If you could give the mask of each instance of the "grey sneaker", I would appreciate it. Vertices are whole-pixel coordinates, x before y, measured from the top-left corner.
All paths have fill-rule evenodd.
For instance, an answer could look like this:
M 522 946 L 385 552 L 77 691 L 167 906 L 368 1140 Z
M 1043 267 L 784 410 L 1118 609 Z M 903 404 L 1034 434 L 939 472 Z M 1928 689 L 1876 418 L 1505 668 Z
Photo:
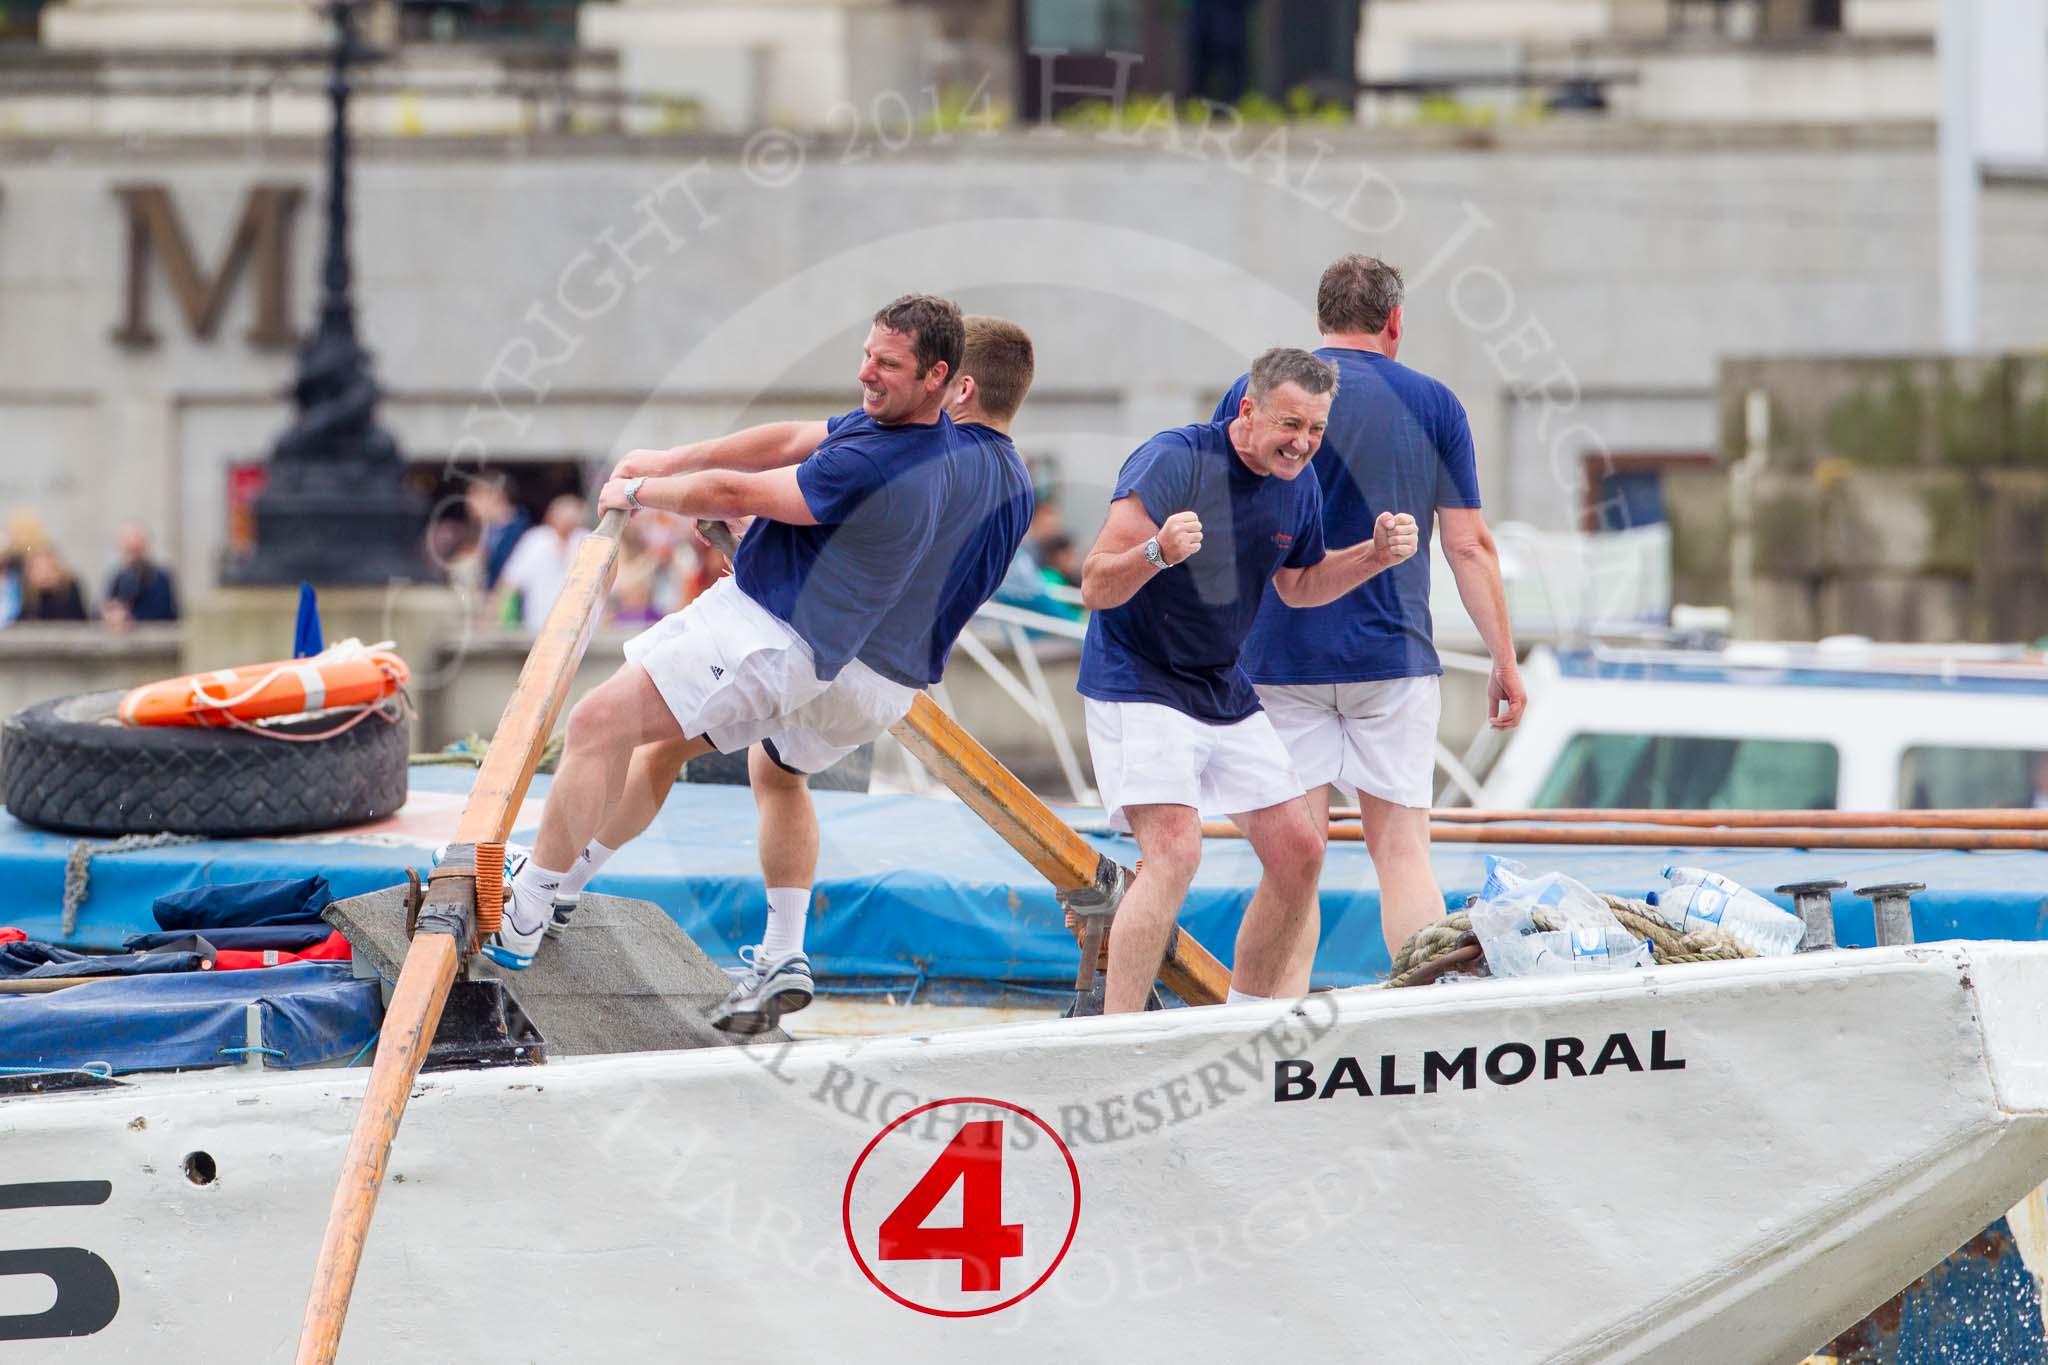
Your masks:
M 816 995 L 809 960 L 801 951 L 773 959 L 764 958 L 758 945 L 740 948 L 739 953 L 747 967 L 739 974 L 731 993 L 712 1016 L 712 1026 L 727 1032 L 743 1035 L 759 1034 L 777 1027 L 783 1015 L 806 1008 Z
M 574 894 L 568 895 L 557 894 L 552 903 L 550 915 L 544 927 L 545 936 L 549 938 L 559 938 L 568 927 L 579 902 L 579 896 Z

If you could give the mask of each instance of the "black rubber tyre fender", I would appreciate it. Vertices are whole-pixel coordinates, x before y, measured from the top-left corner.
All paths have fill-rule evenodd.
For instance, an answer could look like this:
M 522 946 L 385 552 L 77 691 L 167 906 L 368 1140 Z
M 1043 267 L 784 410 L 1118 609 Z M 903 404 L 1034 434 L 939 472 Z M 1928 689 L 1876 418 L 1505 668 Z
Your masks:
M 808 785 L 813 790 L 865 792 L 869 790 L 874 758 L 874 746 L 871 742 L 861 746 L 826 770 L 812 775 Z M 714 751 L 694 757 L 685 764 L 683 780 L 694 783 L 748 786 L 748 751 L 727 754 Z
M 166 832 L 218 837 L 303 833 L 363 823 L 393 814 L 406 802 L 411 722 L 373 715 L 333 738 L 294 743 L 235 730 L 124 726 L 113 720 L 123 692 L 109 691 L 61 697 L 23 708 L 0 726 L 0 799 L 16 819 L 65 834 L 108 835 Z M 327 732 L 348 718 L 337 713 L 270 728 L 301 736 Z

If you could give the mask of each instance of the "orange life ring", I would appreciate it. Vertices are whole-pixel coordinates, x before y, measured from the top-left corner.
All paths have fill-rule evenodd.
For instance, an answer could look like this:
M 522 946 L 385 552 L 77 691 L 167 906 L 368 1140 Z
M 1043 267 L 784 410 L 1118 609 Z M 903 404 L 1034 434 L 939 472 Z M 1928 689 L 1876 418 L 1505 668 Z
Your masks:
M 130 726 L 216 727 L 337 708 L 372 705 L 396 693 L 408 681 L 409 668 L 397 654 L 384 650 L 357 647 L 305 658 L 212 671 L 141 685 L 126 694 L 117 712 L 121 721 Z

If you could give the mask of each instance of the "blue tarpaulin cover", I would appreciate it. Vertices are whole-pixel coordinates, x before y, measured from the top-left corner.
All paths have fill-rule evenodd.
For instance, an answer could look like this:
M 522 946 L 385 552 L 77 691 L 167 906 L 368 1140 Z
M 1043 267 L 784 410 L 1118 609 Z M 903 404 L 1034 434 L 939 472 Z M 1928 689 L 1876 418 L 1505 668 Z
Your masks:
M 379 981 L 354 979 L 349 963 L 307 962 L 249 971 L 202 971 L 96 981 L 44 994 L 0 995 L 0 1068 L 77 1068 L 93 1062 L 107 1062 L 116 1072 L 211 1067 L 235 1062 L 248 1041 L 247 1006 L 262 1008 L 262 1044 L 283 1054 L 264 1058 L 267 1065 L 294 1068 L 352 1058 L 376 1034 L 383 1014 Z
M 157 926 L 164 931 L 187 931 L 219 928 L 316 923 L 334 897 L 326 877 L 314 876 L 205 885 L 157 896 L 152 907 Z
M 1076 949 L 1049 885 L 963 805 L 929 798 L 819 792 L 822 856 L 806 947 L 821 975 L 902 981 L 921 972 L 931 979 L 1026 982 L 1052 989 L 1072 980 Z M 1660 870 L 1671 863 L 1708 867 L 1788 906 L 1770 888 L 1801 879 L 1842 878 L 1852 887 L 1917 880 L 1930 888 L 1913 899 L 1916 938 L 2048 938 L 2048 853 L 1645 848 L 1444 844 L 1432 853 L 1439 884 L 1454 906 L 1481 887 L 1487 851 L 1504 852 L 1538 871 L 1561 870 L 1597 890 L 1637 896 L 1665 884 Z M 727 962 L 762 933 L 765 917 L 754 805 L 745 788 L 685 784 L 675 787 L 651 829 L 612 859 L 591 885 L 596 891 L 648 899 L 663 907 L 708 953 Z M 403 883 L 406 869 L 429 867 L 435 838 L 408 843 L 387 834 L 359 842 L 338 831 L 310 838 L 216 841 L 96 858 L 71 944 L 118 948 L 129 935 L 156 930 L 149 905 L 164 892 L 219 883 L 322 873 L 339 899 Z M 1387 969 L 1375 875 L 1361 843 L 1332 844 L 1321 881 L 1322 933 L 1315 978 L 1323 985 L 1361 984 Z M 58 942 L 66 854 L 76 840 L 31 829 L 0 813 L 0 922 Z M 1257 879 L 1257 860 L 1243 840 L 1210 840 L 1182 917 L 1188 930 L 1226 962 Z M 1843 890 L 1835 896 L 1838 936 L 1852 947 L 1874 942 L 1871 904 Z M 414 792 L 465 793 L 476 777 L 472 769 L 420 766 L 411 772 Z M 1088 842 L 1129 864 L 1138 854 L 1129 838 L 1091 834 Z M 531 841 L 533 829 L 522 825 L 513 838 Z M 1075 820 L 1102 818 L 1098 812 L 1071 812 Z
M 183 946 L 178 950 L 108 954 L 87 954 L 34 940 L 20 941 L 0 945 L 0 979 L 146 975 L 197 970 L 213 961 L 212 951 L 203 951 L 190 934 L 177 936 L 172 941 Z

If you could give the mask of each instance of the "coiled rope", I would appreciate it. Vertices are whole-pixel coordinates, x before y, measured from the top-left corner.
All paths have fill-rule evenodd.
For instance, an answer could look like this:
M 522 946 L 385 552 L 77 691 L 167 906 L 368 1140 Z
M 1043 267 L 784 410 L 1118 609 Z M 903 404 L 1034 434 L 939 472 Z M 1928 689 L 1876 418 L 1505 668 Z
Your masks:
M 480 767 L 492 744 L 489 738 L 472 733 L 462 740 L 451 743 L 444 750 L 410 755 L 409 763 L 421 766 L 466 766 Z M 546 742 L 536 772 L 547 774 L 555 770 L 564 748 L 564 736 L 558 732 Z
M 88 895 L 91 862 L 96 857 L 148 849 L 184 845 L 203 841 L 199 835 L 160 833 L 132 834 L 105 841 L 82 840 L 72 845 L 67 855 L 62 908 L 61 931 L 68 938 L 75 930 L 78 912 Z
M 1602 893 L 1601 898 L 1628 932 L 1651 943 L 1654 961 L 1659 964 L 1737 960 L 1756 956 L 1751 949 L 1723 931 L 1708 928 L 1685 932 L 1672 929 L 1647 903 Z M 1426 984 L 1454 967 L 1474 963 L 1483 955 L 1477 952 L 1468 912 L 1459 912 L 1424 926 L 1408 939 L 1394 957 L 1388 987 Z M 1565 927 L 1562 922 L 1539 910 L 1531 916 L 1536 929 L 1547 932 Z

